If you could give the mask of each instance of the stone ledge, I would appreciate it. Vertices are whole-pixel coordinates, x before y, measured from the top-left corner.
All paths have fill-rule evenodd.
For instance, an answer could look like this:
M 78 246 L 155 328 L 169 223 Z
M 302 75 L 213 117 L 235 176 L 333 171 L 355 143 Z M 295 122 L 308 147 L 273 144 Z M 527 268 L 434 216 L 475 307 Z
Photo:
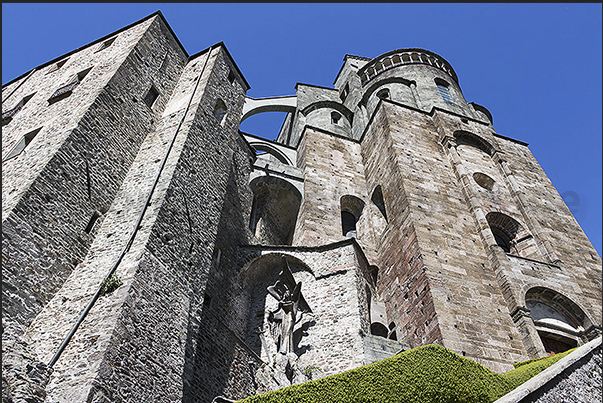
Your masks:
M 581 359 L 585 357 L 596 348 L 601 346 L 602 337 L 600 336 L 577 349 L 551 366 L 527 381 L 512 391 L 495 401 L 494 403 L 517 403 L 545 386 L 550 381 L 560 375 L 570 367 Z

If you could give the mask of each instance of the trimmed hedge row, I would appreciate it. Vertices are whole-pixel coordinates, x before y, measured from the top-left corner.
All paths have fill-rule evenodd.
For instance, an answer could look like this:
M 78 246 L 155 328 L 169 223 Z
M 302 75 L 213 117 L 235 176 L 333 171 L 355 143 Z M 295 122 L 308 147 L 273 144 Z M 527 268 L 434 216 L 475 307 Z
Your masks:
M 528 379 L 560 359 L 569 352 L 536 360 L 531 360 L 520 367 L 501 375 L 490 370 L 441 346 L 434 344 L 420 347 L 400 353 L 395 356 L 361 367 L 338 374 L 243 399 L 239 403 L 308 403 L 339 402 L 348 403 L 357 402 L 370 403 L 393 402 L 451 403 L 490 403 L 512 390 Z
M 542 358 L 529 360 L 514 364 L 515 369 L 501 375 L 502 377 L 513 385 L 515 385 L 512 389 L 520 385 L 532 377 L 536 375 L 570 353 L 574 351 L 577 347 L 562 353 L 552 355 Z

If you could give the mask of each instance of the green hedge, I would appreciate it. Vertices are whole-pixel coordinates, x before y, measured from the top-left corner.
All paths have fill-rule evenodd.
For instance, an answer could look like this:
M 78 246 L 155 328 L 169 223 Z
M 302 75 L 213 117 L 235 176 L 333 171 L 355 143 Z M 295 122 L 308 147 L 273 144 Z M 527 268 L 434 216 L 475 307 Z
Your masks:
M 487 403 L 492 402 L 515 388 L 528 379 L 552 364 L 569 352 L 532 361 L 503 375 L 494 372 L 471 360 L 458 355 L 443 347 L 435 344 L 416 348 L 377 362 L 345 372 L 244 399 L 239 403 L 287 403 L 358 402 L 369 403 L 392 402 L 454 403 Z
M 542 358 L 529 360 L 514 364 L 515 369 L 501 375 L 506 380 L 516 387 L 520 385 L 529 379 L 555 363 L 568 354 L 574 351 L 576 348 L 564 352 Z

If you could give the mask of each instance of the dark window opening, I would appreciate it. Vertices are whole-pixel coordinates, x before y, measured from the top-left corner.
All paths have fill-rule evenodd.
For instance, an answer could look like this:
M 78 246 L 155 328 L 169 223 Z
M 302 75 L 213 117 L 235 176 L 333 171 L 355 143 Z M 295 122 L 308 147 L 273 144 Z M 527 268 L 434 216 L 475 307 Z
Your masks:
M 217 121 L 222 125 L 224 124 L 227 111 L 226 105 L 224 103 L 221 99 L 218 99 L 215 106 L 214 111 L 214 116 Z
M 498 246 L 500 246 L 506 253 L 510 253 L 511 247 L 510 242 L 505 234 L 496 229 L 493 228 L 492 231 L 493 234 L 496 242 Z
M 100 212 L 96 211 L 95 211 L 89 221 L 85 229 L 85 232 L 89 234 L 92 230 L 93 229 L 96 222 L 100 216 L 101 215 Z
M 577 346 L 577 342 L 575 340 L 555 338 L 549 336 L 540 332 L 539 333 L 540 338 L 548 355 L 555 354 L 564 352 Z
M 381 187 L 379 184 L 375 189 L 371 198 L 372 202 L 374 203 L 381 213 L 386 221 L 387 223 L 387 215 L 384 201 Z
M 97 51 L 98 52 L 99 52 L 107 48 L 112 45 L 116 38 L 114 38 L 116 37 L 112 38 L 103 42 Z
M 345 87 L 343 89 L 340 94 L 340 98 L 342 102 L 346 99 L 349 93 L 349 84 L 346 83 Z
M 348 238 L 356 238 L 356 217 L 348 211 L 342 211 L 341 214 L 342 228 L 342 234 Z
M 3 126 L 9 123 L 12 119 L 22 108 L 34 95 L 36 93 L 33 93 L 21 99 L 17 105 L 13 108 L 7 111 L 2 113 L 2 124 Z
M 74 89 L 81 83 L 92 68 L 91 67 L 78 73 L 75 76 L 68 84 L 61 87 L 54 92 L 48 100 L 49 104 L 51 104 L 70 96 Z
M 228 77 L 228 81 L 232 84 L 234 84 L 236 79 L 236 76 L 232 70 L 229 73 Z
M 151 108 L 156 100 L 158 98 L 159 94 L 158 90 L 152 85 L 149 89 L 144 98 L 145 103 Z
M 382 337 L 387 338 L 388 336 L 388 328 L 384 325 L 378 322 L 373 322 L 370 327 L 371 333 L 373 335 Z
M 442 80 L 436 80 L 436 85 L 441 96 L 444 101 L 448 102 L 453 103 L 453 100 L 450 94 L 449 89 L 449 85 L 445 82 Z
M 332 112 L 331 115 L 331 120 L 332 124 L 339 124 L 339 122 L 342 116 L 337 112 Z
M 203 305 L 204 307 L 208 308 L 212 307 L 211 306 L 212 297 L 210 296 L 206 293 L 204 296 Z
M 34 138 L 40 131 L 42 129 L 41 127 L 28 133 L 24 135 L 3 161 L 3 162 L 13 158 L 19 155 L 25 148 Z
M 377 93 L 377 97 L 380 99 L 389 99 L 390 97 L 390 93 L 389 89 L 382 89 Z

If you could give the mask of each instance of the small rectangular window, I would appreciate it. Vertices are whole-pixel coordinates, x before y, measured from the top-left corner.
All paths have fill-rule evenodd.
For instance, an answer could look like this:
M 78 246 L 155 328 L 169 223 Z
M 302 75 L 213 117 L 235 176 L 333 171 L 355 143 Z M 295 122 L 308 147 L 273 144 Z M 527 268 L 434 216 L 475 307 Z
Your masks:
M 3 162 L 18 156 L 34 138 L 40 131 L 42 127 L 34 130 L 24 135 L 3 161 Z
M 144 100 L 147 105 L 151 108 L 154 103 L 158 97 L 159 93 L 156 88 L 152 85 L 149 90 L 144 97 Z
M 346 84 L 344 88 L 341 92 L 340 94 L 340 98 L 342 102 L 346 99 L 349 93 L 349 86 L 346 82 Z
M 99 52 L 107 48 L 112 45 L 113 42 L 115 41 L 116 37 L 107 40 L 101 44 L 99 48 L 99 49 L 94 53 Z
M 228 81 L 232 84 L 234 84 L 236 79 L 236 75 L 234 74 L 232 70 L 229 73 L 228 77 Z
M 209 309 L 211 306 L 212 297 L 206 293 L 204 296 L 203 305 L 205 307 Z
M 451 95 L 450 95 L 448 87 L 442 84 L 438 83 L 436 84 L 440 94 L 442 97 L 444 101 L 448 102 L 453 103 L 453 101 Z
M 51 104 L 70 96 L 74 89 L 81 83 L 92 68 L 92 66 L 78 73 L 71 79 L 69 83 L 61 87 L 54 92 L 48 100 L 49 104 Z
M 7 124 L 12 120 L 13 116 L 17 114 L 28 101 L 33 97 L 35 93 L 33 93 L 21 99 L 21 101 L 13 108 L 7 111 L 2 113 L 2 126 L 6 125 Z
M 64 66 L 68 59 L 69 58 L 65 59 L 64 59 L 52 65 L 51 65 L 46 74 L 52 73 L 53 72 L 59 69 L 63 66 Z

